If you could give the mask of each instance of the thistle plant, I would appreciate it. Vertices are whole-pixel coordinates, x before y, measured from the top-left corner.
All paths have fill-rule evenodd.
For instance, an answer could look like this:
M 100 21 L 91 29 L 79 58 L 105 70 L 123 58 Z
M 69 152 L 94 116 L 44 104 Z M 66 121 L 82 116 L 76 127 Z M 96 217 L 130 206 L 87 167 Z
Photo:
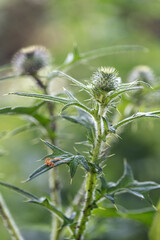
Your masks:
M 115 118 L 117 108 L 122 102 L 121 96 L 136 91 L 145 89 L 145 84 L 141 79 L 124 84 L 119 72 L 113 67 L 104 66 L 97 69 L 86 83 L 81 82 L 67 74 L 66 71 L 77 63 L 87 59 L 94 58 L 104 54 L 117 53 L 129 50 L 143 50 L 143 48 L 135 46 L 128 46 L 124 47 L 116 46 L 118 47 L 105 49 L 89 52 L 91 53 L 80 54 L 77 50 L 72 53 L 72 57 L 68 58 L 62 65 L 47 74 L 45 83 L 44 84 L 38 71 L 49 63 L 49 53 L 41 47 L 34 47 L 20 50 L 15 56 L 13 60 L 14 69 L 21 75 L 30 75 L 36 83 L 40 87 L 41 93 L 29 93 L 13 92 L 8 94 L 24 97 L 36 99 L 36 105 L 33 101 L 33 105 L 28 107 L 8 107 L 0 109 L 0 114 L 9 114 L 28 115 L 33 117 L 36 121 L 36 123 L 31 122 L 30 127 L 37 126 L 41 131 L 43 128 L 43 142 L 50 151 L 46 156 L 42 156 L 40 166 L 30 174 L 26 181 L 27 182 L 31 181 L 48 171 L 51 173 L 49 182 L 51 191 L 50 199 L 43 197 L 40 198 L 24 190 L 18 188 L 10 184 L 1 181 L 0 184 L 25 196 L 31 203 L 36 204 L 47 209 L 54 215 L 52 229 L 51 240 L 66 239 L 72 239 L 79 240 L 84 239 L 87 232 L 87 227 L 93 215 L 98 214 L 98 210 L 102 205 L 105 212 L 110 212 L 110 207 L 103 206 L 104 201 L 110 201 L 115 215 L 123 217 L 124 213 L 116 204 L 115 195 L 126 192 L 132 194 L 137 197 L 146 200 L 152 207 L 144 213 L 150 211 L 154 214 L 155 209 L 148 194 L 151 190 L 160 188 L 159 184 L 150 181 L 144 182 L 135 181 L 131 168 L 128 163 L 124 160 L 124 170 L 123 174 L 117 182 L 108 182 L 103 170 L 109 155 L 109 147 L 112 143 L 112 139 L 121 133 L 118 129 L 123 129 L 126 125 L 141 118 L 152 118 L 159 119 L 160 110 L 156 110 L 147 112 L 137 112 L 130 116 L 125 116 L 123 109 L 119 119 Z M 76 149 L 74 154 L 57 146 L 56 132 L 57 128 L 56 123 L 56 114 L 55 104 L 62 104 L 63 106 L 59 116 L 72 124 L 80 124 L 86 129 L 87 133 L 84 144 L 87 146 L 87 152 L 80 152 Z M 71 180 L 74 181 L 76 171 L 80 166 L 84 171 L 85 177 L 81 187 L 70 206 L 62 211 L 60 198 L 59 179 L 57 170 L 61 165 L 65 165 L 69 168 Z M 57 77 L 63 76 L 82 91 L 86 92 L 86 101 L 80 101 L 75 94 L 65 88 L 64 93 L 55 96 L 48 95 L 48 88 L 50 81 Z M 73 115 L 70 114 L 69 108 L 74 108 L 77 114 Z M 129 213 L 125 212 L 125 217 L 133 218 Z M 144 215 L 143 210 L 138 215 Z M 21 239 L 20 236 L 15 239 Z

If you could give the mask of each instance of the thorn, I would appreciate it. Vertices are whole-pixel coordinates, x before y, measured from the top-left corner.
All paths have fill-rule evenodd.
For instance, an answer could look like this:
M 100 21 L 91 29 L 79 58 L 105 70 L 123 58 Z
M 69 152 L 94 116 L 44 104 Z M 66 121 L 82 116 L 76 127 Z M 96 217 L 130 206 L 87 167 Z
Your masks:
M 119 211 L 118 206 L 117 208 L 116 204 L 113 204 L 117 212 Z
M 156 212 L 158 210 L 155 205 L 152 204 L 152 206 Z

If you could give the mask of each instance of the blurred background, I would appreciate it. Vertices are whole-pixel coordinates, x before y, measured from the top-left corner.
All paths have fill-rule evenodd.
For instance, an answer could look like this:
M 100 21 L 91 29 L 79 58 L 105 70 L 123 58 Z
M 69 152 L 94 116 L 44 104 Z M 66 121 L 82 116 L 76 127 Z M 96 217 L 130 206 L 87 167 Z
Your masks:
M 0 0 L 0 65 L 9 64 L 14 53 L 22 47 L 33 45 L 42 45 L 48 48 L 52 55 L 53 69 L 62 64 L 68 53 L 73 51 L 73 46 L 77 45 L 80 52 L 84 52 L 103 47 L 119 45 L 140 45 L 148 48 L 149 52 L 131 52 L 120 54 L 110 55 L 77 65 L 67 73 L 79 80 L 89 79 L 98 66 L 113 66 L 118 70 L 123 82 L 127 81 L 130 71 L 137 65 L 148 65 L 153 71 L 157 82 L 159 81 L 160 71 L 159 63 L 160 49 L 160 1 L 156 0 L 78 0 L 74 1 L 68 0 L 55 1 L 51 0 Z M 7 137 L 6 133 L 24 124 L 27 120 L 23 117 L 0 115 L 0 180 L 16 185 L 40 196 L 49 196 L 48 181 L 47 173 L 28 183 L 21 183 L 40 164 L 35 161 L 41 158 L 48 152 L 39 139 L 41 135 L 37 129 L 12 136 Z M 145 181 L 151 180 L 160 183 L 160 176 L 159 172 L 160 166 L 160 122 L 156 120 L 141 120 L 136 123 L 127 126 L 121 133 L 121 138 L 114 139 L 113 145 L 110 149 L 110 153 L 115 155 L 109 159 L 105 169 L 107 181 L 116 181 L 121 176 L 123 169 L 123 158 L 127 160 L 132 167 L 136 180 Z M 50 223 L 51 217 L 49 213 L 37 206 L 24 202 L 23 198 L 12 192 L 0 187 L 0 191 L 3 195 L 11 212 L 20 228 L 26 240 L 32 239 L 49 240 Z M 95 229 L 98 235 L 94 239 L 114 240 L 118 239 L 129 240 L 136 239 L 147 240 L 148 227 L 138 222 L 117 219 L 99 219 L 99 230 Z M 33 92 L 34 84 L 30 78 L 26 77 L 22 79 L 12 79 L 0 82 L 0 107 L 23 105 L 28 105 L 33 101 L 13 96 L 3 96 L 12 90 Z M 73 152 L 74 143 L 85 139 L 85 130 L 63 120 L 58 125 L 58 143 L 62 148 Z M 73 198 L 74 194 L 83 180 L 84 171 L 78 170 L 71 186 L 67 167 L 60 167 L 63 205 L 67 206 Z M 129 209 L 133 209 L 148 206 L 146 202 L 129 196 L 117 197 L 117 202 Z M 52 85 L 51 93 L 56 93 L 62 91 L 62 86 L 74 89 L 65 82 L 60 80 Z M 10 236 L 4 227 L 0 218 L 0 239 L 9 240 Z M 153 204 L 157 204 L 160 192 L 156 189 L 152 194 Z M 160 108 L 159 93 L 152 109 L 156 110 Z M 90 226 L 94 228 L 94 221 Z M 84 96 L 79 94 L 80 99 Z M 149 101 L 153 102 L 151 97 Z

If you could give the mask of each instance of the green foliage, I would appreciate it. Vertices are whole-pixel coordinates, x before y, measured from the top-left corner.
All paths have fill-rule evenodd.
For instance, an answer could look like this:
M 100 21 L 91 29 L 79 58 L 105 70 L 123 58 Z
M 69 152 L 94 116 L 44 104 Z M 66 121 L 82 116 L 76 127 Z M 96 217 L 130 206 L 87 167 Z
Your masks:
M 126 108 L 131 105 L 133 106 L 133 97 L 135 98 L 137 92 L 143 92 L 143 90 L 148 84 L 138 80 L 130 83 L 120 83 L 117 70 L 111 71 L 112 75 L 107 86 L 105 86 L 106 81 L 101 81 L 95 87 L 93 79 L 85 83 L 83 83 L 63 72 L 63 71 L 77 63 L 108 54 L 115 54 L 128 51 L 139 50 L 143 51 L 145 48 L 137 46 L 116 46 L 80 54 L 76 47 L 73 53 L 68 55 L 64 63 L 55 70 L 45 76 L 46 80 L 45 84 L 42 82 L 37 69 L 31 76 L 40 89 L 40 93 L 28 93 L 14 92 L 9 94 L 39 100 L 40 102 L 29 107 L 6 107 L 0 109 L 0 114 L 13 115 L 26 115 L 36 120 L 36 124 L 29 120 L 29 124 L 26 125 L 13 131 L 13 135 L 35 126 L 38 126 L 41 131 L 46 130 L 43 136 L 47 140 L 41 140 L 52 152 L 42 157 L 43 164 L 30 174 L 26 182 L 34 179 L 46 172 L 50 170 L 50 179 L 51 201 L 44 197 L 38 197 L 26 191 L 4 182 L 0 182 L 0 185 L 4 186 L 19 193 L 27 198 L 29 202 L 36 204 L 46 209 L 56 216 L 53 231 L 57 236 L 53 240 L 58 240 L 64 226 L 66 226 L 70 229 L 70 233 L 63 232 L 63 237 L 69 236 L 71 238 L 77 240 L 83 239 L 86 229 L 86 225 L 94 212 L 96 218 L 103 217 L 111 218 L 116 217 L 136 220 L 150 227 L 155 209 L 148 195 L 151 190 L 159 189 L 160 185 L 152 181 L 140 182 L 135 180 L 130 166 L 125 160 L 124 165 L 124 170 L 123 174 L 117 182 L 107 182 L 105 176 L 103 168 L 104 162 L 108 157 L 108 150 L 109 142 L 107 138 L 117 136 L 117 129 L 140 118 L 146 117 L 159 119 L 160 111 L 154 109 L 144 112 L 136 112 L 130 116 L 126 114 Z M 71 202 L 69 208 L 71 217 L 67 217 L 64 212 L 65 208 L 61 208 L 59 199 L 60 193 L 57 170 L 60 165 L 66 165 L 69 167 L 71 180 L 74 176 L 79 166 L 85 170 L 85 179 L 86 183 L 85 190 L 82 189 L 83 201 L 79 197 L 79 193 L 75 196 L 75 200 L 79 199 L 76 209 Z M 84 142 L 88 144 L 87 151 L 80 150 L 76 150 L 74 154 L 58 147 L 58 138 L 56 135 L 57 130 L 56 122 L 60 117 L 74 124 L 81 125 L 86 129 L 87 135 Z M 81 91 L 85 94 L 89 95 L 90 99 L 79 99 L 77 96 L 64 88 L 64 95 L 60 94 L 55 96 L 49 95 L 48 88 L 50 81 L 58 76 L 62 76 L 69 80 Z M 130 211 L 116 204 L 115 196 L 122 193 L 129 193 L 141 199 L 145 199 L 153 207 Z M 56 104 L 62 104 L 61 112 L 61 116 L 57 118 L 57 114 Z M 107 199 L 112 202 L 113 206 L 106 206 L 101 209 L 104 200 Z M 121 116 L 117 118 L 117 108 L 120 102 L 121 106 Z M 70 112 L 69 106 L 76 108 L 77 115 Z M 126 94 L 135 93 L 128 100 Z M 101 68 L 106 71 L 102 73 L 108 74 L 108 68 Z M 97 187 L 100 179 L 101 186 Z M 78 203 L 83 202 L 83 207 Z M 103 86 L 99 85 L 103 82 Z M 117 82 L 111 82 L 116 80 Z
M 26 181 L 29 181 L 38 176 L 55 167 L 59 166 L 63 164 L 67 164 L 69 166 L 71 178 L 75 175 L 78 165 L 82 166 L 86 171 L 89 171 L 89 167 L 87 162 L 84 156 L 80 155 L 74 155 L 59 148 L 53 145 L 46 141 L 43 142 L 49 147 L 49 148 L 53 150 L 53 153 L 44 157 L 43 158 L 42 160 L 49 158 L 49 161 L 55 165 L 53 166 L 51 165 L 47 165 L 46 163 L 41 166 L 32 173 Z
M 150 202 L 150 200 L 148 196 L 149 191 L 160 188 L 160 185 L 154 182 L 147 182 L 149 181 L 143 182 L 139 182 L 135 180 L 132 172 L 131 168 L 125 160 L 124 165 L 124 171 L 122 177 L 115 183 L 111 182 L 105 183 L 103 177 L 102 180 L 102 192 L 104 193 L 101 195 L 111 199 L 112 202 L 116 202 L 114 200 L 115 195 L 118 194 L 127 192 L 136 196 L 142 199 L 144 199 Z M 106 195 L 105 193 L 106 191 Z

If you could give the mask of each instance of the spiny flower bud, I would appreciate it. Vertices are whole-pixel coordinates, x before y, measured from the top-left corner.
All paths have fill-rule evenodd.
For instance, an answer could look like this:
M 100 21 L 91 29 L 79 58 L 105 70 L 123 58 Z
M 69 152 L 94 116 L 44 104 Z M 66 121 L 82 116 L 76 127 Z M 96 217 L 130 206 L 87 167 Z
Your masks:
M 101 67 L 93 74 L 92 78 L 93 82 L 92 83 L 94 87 L 99 89 L 110 92 L 109 91 L 115 90 L 119 87 L 121 80 L 121 79 L 122 78 L 118 77 L 118 73 L 115 68 L 111 67 Z
M 33 75 L 37 73 L 37 71 L 44 67 L 48 65 L 50 61 L 50 55 L 48 51 L 45 47 L 41 46 L 31 46 L 29 47 L 20 49 L 14 56 L 12 60 L 12 64 L 14 69 L 18 74 Z
M 129 78 L 129 82 L 130 82 L 134 81 L 139 80 L 143 81 L 147 83 L 152 83 L 154 80 L 154 75 L 152 69 L 147 66 L 145 66 L 141 65 L 143 66 L 138 66 L 133 69 L 130 74 L 128 80 Z

